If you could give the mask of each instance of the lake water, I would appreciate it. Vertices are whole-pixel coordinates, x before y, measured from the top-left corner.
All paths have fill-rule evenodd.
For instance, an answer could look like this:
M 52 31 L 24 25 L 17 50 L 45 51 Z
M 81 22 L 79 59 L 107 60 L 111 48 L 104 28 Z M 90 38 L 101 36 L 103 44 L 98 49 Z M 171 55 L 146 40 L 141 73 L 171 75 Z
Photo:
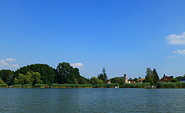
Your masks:
M 99 88 L 69 89 L 27 89 L 5 88 L 0 88 L 0 112 L 5 113 L 129 113 L 127 112 L 136 113 L 185 113 L 185 89 L 129 89 L 119 88 L 115 89 L 103 88 Z

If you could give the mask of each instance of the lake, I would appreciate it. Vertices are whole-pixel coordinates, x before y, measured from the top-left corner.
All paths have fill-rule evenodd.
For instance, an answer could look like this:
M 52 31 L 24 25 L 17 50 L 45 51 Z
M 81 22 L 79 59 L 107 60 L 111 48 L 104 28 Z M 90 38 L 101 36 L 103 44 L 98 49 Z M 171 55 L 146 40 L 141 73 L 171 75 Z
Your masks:
M 136 113 L 185 113 L 185 89 L 133 89 L 127 88 L 129 89 L 123 88 L 95 88 L 73 89 L 39 89 L 9 88 L 0 88 L 0 112 L 5 113 L 129 113 L 127 112 Z

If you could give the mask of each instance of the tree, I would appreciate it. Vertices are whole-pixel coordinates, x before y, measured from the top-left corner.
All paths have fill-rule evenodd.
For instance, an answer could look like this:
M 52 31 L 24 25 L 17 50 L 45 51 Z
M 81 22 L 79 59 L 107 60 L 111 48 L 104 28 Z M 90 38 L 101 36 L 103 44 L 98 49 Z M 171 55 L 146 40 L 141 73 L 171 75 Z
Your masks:
M 155 86 L 159 80 L 159 77 L 155 68 L 154 67 L 152 75 L 154 84 Z
M 125 81 L 123 77 L 115 77 L 111 79 L 111 83 L 118 83 L 119 85 L 123 85 Z
M 0 84 L 6 84 L 1 78 L 0 80 Z
M 0 70 L 0 78 L 6 83 L 10 85 L 11 84 L 11 80 L 13 76 L 14 72 L 15 71 L 7 70 Z
M 103 80 L 104 84 L 108 78 L 106 72 L 105 68 L 103 68 L 102 73 L 98 75 L 98 78 L 102 80 Z
M 40 78 L 43 82 L 45 84 L 51 84 L 53 83 L 55 78 L 56 78 L 55 70 L 53 68 L 46 64 L 31 64 L 33 65 L 29 65 L 22 67 L 15 72 L 15 74 L 14 78 L 17 78 L 19 74 L 20 73 L 26 75 L 27 72 L 31 72 L 31 71 L 35 72 L 39 72 L 41 76 L 41 78 Z
M 35 72 L 31 71 L 32 72 L 27 72 L 26 75 L 19 73 L 18 77 L 16 78 L 14 78 L 14 84 L 23 84 L 21 85 L 28 84 L 34 85 L 37 84 L 41 84 L 42 82 L 41 78 L 41 74 L 39 72 Z
M 76 84 L 78 83 L 78 79 L 81 77 L 79 71 L 79 69 L 77 68 L 73 68 L 72 65 L 71 67 L 69 63 L 63 62 L 64 63 L 59 63 L 56 70 L 57 75 L 57 79 L 59 84 L 64 83 L 72 84 Z
M 150 68 L 147 68 L 145 79 L 145 82 L 150 82 L 151 85 L 154 85 L 153 76 L 152 78 L 153 72 Z
M 92 85 L 97 84 L 103 84 L 103 80 L 97 78 L 97 77 L 93 77 L 89 80 L 91 80 L 91 84 L 94 84 Z

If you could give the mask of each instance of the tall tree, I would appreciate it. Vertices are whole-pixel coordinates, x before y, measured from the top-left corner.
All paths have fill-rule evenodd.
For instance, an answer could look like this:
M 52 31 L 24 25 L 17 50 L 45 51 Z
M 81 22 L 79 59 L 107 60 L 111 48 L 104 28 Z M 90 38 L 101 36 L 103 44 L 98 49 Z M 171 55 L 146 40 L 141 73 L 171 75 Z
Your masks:
M 8 70 L 0 70 L 0 78 L 6 83 L 10 85 L 11 84 L 11 80 L 13 77 L 14 71 Z
M 79 69 L 77 68 L 73 68 L 72 65 L 71 67 L 69 63 L 63 62 L 64 63 L 59 63 L 56 70 L 57 74 L 57 79 L 59 84 L 64 83 L 73 84 L 77 84 L 78 82 L 79 77 L 81 77 L 79 71 Z
M 153 70 L 153 80 L 155 86 L 159 80 L 159 77 L 157 72 L 155 68 Z
M 145 82 L 150 82 L 151 85 L 154 85 L 153 76 L 152 78 L 153 74 L 153 71 L 149 68 L 147 68 L 145 79 Z
M 108 78 L 106 72 L 105 68 L 103 68 L 102 73 L 98 75 L 98 78 L 102 80 L 103 80 L 104 84 Z

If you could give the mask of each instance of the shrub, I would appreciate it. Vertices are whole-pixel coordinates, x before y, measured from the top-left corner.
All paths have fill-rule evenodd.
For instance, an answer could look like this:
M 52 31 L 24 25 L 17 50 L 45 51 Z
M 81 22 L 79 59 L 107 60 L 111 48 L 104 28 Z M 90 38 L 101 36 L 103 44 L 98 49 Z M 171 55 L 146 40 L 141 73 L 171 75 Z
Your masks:
M 6 84 L 0 84 L 0 88 L 8 88 L 8 85 Z
M 47 88 L 49 86 L 46 84 L 36 84 L 35 83 L 34 88 Z
M 30 84 L 25 84 L 21 86 L 24 88 L 30 88 L 34 87 Z
M 120 87 L 124 88 L 141 88 L 150 87 L 150 83 L 126 83 Z
M 22 85 L 20 84 L 17 84 L 13 85 L 13 88 L 22 88 Z
M 93 86 L 90 84 L 54 84 L 53 83 L 52 88 L 91 88 Z
M 176 86 L 177 88 L 176 83 L 172 82 L 160 82 L 158 83 L 157 83 L 156 87 L 159 88 L 176 88 Z

